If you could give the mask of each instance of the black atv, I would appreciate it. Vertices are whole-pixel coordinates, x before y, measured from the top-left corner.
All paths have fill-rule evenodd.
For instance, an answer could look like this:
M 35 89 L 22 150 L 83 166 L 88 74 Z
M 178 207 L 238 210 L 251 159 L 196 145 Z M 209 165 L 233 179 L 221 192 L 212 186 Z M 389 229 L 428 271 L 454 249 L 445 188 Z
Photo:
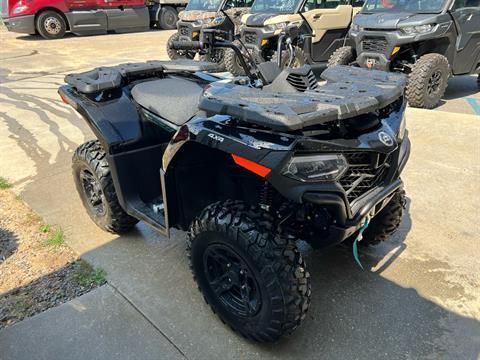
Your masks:
M 265 342 L 274 341 L 298 328 L 309 307 L 311 294 L 309 274 L 295 241 L 302 238 L 316 248 L 323 248 L 356 238 L 360 230 L 368 224 L 360 244 L 371 245 L 387 239 L 400 225 L 405 197 L 400 176 L 409 156 L 410 144 L 405 127 L 403 90 L 405 81 L 403 75 L 343 66 L 328 69 L 323 74 L 326 84 L 320 87 L 309 67 L 279 69 L 276 63 L 269 62 L 250 68 L 242 61 L 247 76 L 226 80 L 208 74 L 216 67 L 211 63 L 188 61 L 165 62 L 159 61 L 99 68 L 89 72 L 65 76 L 67 84 L 58 89 L 61 97 L 85 118 L 98 139 L 81 145 L 73 155 L 73 174 L 79 194 L 92 220 L 103 229 L 116 233 L 127 232 L 141 219 L 168 236 L 171 227 L 188 231 L 187 250 L 193 275 L 204 297 L 221 320 L 249 339 Z M 241 51 L 232 43 L 217 39 L 218 30 L 204 31 L 201 42 L 180 42 L 172 44 L 178 49 L 229 48 L 241 55 Z
M 349 34 L 355 43 L 354 47 L 344 47 L 337 50 L 329 60 L 329 65 L 334 65 L 355 63 L 362 67 L 391 71 L 396 71 L 408 74 L 408 82 L 406 93 L 409 104 L 414 107 L 431 109 L 436 106 L 444 94 L 450 75 L 480 74 L 480 0 L 367 0 L 362 10 L 354 19 Z M 480 75 L 478 75 L 478 83 L 480 89 Z
M 199 41 L 201 29 L 216 29 L 224 31 L 224 37 L 226 40 L 230 39 L 239 32 L 240 19 L 244 15 L 248 13 L 254 0 L 215 0 L 211 1 L 195 0 L 191 0 L 184 11 L 180 12 L 177 27 L 178 31 L 171 35 L 166 45 L 167 54 L 171 60 L 186 59 L 193 59 L 198 51 L 200 61 L 210 61 L 218 64 L 218 71 L 225 71 L 224 53 L 223 48 L 207 49 L 207 51 L 190 49 L 175 49 L 172 44 L 178 41 Z

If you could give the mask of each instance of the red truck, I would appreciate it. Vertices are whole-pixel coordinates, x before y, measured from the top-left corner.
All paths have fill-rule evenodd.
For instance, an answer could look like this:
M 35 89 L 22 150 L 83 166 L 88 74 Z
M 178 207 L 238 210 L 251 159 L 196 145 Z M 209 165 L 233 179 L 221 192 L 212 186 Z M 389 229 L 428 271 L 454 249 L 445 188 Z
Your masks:
M 38 34 L 47 39 L 53 39 L 62 38 L 67 30 L 78 35 L 88 35 L 105 34 L 109 32 L 120 33 L 138 31 L 144 31 L 154 26 L 165 29 L 174 29 L 178 20 L 178 12 L 184 9 L 189 0 L 0 0 L 0 15 L 9 31 L 31 34 Z

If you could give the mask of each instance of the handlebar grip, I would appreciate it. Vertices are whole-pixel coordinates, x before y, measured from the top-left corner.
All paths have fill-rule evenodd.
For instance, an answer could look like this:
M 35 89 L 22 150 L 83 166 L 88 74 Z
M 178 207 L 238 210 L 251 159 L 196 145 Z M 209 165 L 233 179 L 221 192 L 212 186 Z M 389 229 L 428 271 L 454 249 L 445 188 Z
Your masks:
M 203 48 L 203 44 L 201 42 L 197 41 L 172 41 L 171 46 L 172 49 L 177 50 L 199 50 Z

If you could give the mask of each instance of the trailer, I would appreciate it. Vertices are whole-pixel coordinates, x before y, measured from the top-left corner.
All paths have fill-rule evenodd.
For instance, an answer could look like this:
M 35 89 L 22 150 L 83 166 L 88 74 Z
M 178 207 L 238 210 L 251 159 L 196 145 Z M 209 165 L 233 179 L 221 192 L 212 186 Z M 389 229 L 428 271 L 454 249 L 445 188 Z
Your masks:
M 95 35 L 111 33 L 121 33 L 141 31 L 145 31 L 153 27 L 164 29 L 175 29 L 178 18 L 178 12 L 184 9 L 189 0 L 0 0 L 0 15 L 9 31 L 30 34 L 38 34 L 47 39 L 57 39 L 63 37 L 65 33 L 69 31 L 77 35 Z

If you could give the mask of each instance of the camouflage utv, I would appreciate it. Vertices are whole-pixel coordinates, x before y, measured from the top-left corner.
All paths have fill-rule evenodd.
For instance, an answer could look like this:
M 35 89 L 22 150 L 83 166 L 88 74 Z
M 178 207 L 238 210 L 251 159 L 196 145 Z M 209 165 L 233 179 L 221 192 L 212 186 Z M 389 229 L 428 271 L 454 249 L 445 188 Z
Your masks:
M 349 43 L 347 36 L 353 16 L 360 11 L 363 1 L 349 0 L 255 0 L 250 13 L 242 17 L 242 27 L 240 33 L 241 41 L 246 45 L 255 62 L 262 62 L 271 60 L 278 62 L 278 40 L 283 29 L 290 25 L 296 24 L 299 28 L 299 35 L 294 44 L 294 57 L 293 66 L 298 67 L 307 63 L 313 66 L 318 65 L 325 66 L 330 56 L 336 49 Z M 241 75 L 243 71 L 234 53 L 228 50 L 225 59 L 226 69 L 235 75 Z M 284 66 L 289 62 L 286 51 L 283 50 L 280 64 Z
M 227 33 L 226 38 L 231 38 L 238 33 L 242 17 L 249 13 L 253 0 L 190 0 L 185 10 L 180 12 L 177 24 L 177 32 L 170 37 L 167 43 L 167 51 L 168 55 L 171 60 L 182 59 L 193 59 L 199 50 L 177 50 L 172 48 L 173 41 L 198 41 L 201 29 L 206 28 L 216 28 Z M 224 49 L 216 49 L 209 52 L 199 52 L 200 60 L 216 62 L 219 66 L 219 70 L 225 70 L 224 59 Z

